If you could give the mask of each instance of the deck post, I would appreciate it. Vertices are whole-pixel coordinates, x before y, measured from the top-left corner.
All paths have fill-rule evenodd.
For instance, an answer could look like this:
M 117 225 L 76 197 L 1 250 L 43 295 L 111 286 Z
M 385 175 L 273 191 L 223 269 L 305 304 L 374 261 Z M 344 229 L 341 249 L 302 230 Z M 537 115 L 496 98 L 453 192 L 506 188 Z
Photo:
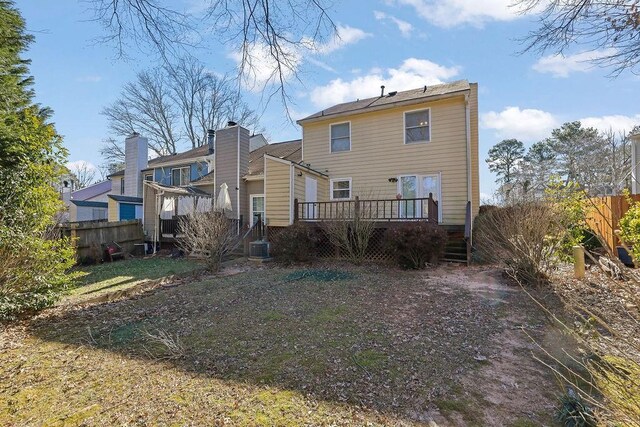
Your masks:
M 359 196 L 355 196 L 354 216 L 355 219 L 360 218 L 360 201 Z
M 295 198 L 294 201 L 294 213 L 293 218 L 294 222 L 297 222 L 299 218 L 299 208 L 298 210 L 299 203 L 297 198 Z

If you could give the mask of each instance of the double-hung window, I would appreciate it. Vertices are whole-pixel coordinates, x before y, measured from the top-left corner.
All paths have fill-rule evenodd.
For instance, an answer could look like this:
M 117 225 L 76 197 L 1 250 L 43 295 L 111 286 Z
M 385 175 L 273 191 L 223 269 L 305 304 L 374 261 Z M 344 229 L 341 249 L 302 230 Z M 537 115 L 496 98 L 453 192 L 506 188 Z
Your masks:
M 431 137 L 430 114 L 430 109 L 415 111 L 405 112 L 404 118 L 405 126 L 405 144 L 420 143 L 430 142 Z
M 180 186 L 187 185 L 190 181 L 190 167 L 183 167 L 181 168 L 176 168 L 172 169 L 172 186 Z
M 351 199 L 351 178 L 340 178 L 336 179 L 332 179 L 330 182 L 330 192 L 332 200 L 347 200 Z
M 331 146 L 330 148 L 332 153 L 346 151 L 351 151 L 351 136 L 350 125 L 349 121 L 344 123 L 334 124 L 330 126 L 330 130 Z

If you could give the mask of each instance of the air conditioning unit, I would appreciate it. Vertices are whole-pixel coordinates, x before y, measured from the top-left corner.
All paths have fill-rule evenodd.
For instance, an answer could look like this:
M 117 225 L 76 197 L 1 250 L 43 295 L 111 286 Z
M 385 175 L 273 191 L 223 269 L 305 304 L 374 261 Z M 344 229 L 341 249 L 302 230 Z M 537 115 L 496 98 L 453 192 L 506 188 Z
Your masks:
M 250 242 L 249 247 L 249 257 L 255 259 L 265 259 L 269 258 L 269 242 L 263 241 L 253 241 L 255 242 Z

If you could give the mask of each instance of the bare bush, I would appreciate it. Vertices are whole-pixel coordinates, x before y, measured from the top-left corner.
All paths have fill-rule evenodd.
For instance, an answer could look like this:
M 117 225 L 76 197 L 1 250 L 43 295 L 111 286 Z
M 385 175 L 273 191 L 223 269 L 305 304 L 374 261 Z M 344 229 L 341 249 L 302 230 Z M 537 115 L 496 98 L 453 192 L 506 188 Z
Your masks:
M 375 222 L 369 219 L 372 216 L 364 209 L 355 209 L 351 216 L 351 212 L 341 212 L 334 220 L 328 221 L 323 223 L 323 228 L 331 244 L 339 249 L 340 253 L 350 261 L 357 265 L 361 264 L 365 259 L 367 249 L 375 228 Z
M 476 219 L 474 232 L 477 255 L 482 261 L 504 263 L 506 268 L 516 277 L 528 284 L 539 284 L 548 280 L 548 275 L 556 266 L 558 262 L 557 252 L 569 236 L 569 232 L 565 225 L 561 211 L 551 204 L 540 202 L 531 202 L 490 210 Z
M 159 328 L 156 333 L 151 333 L 145 330 L 144 334 L 149 342 L 162 348 L 162 355 L 158 356 L 153 352 L 145 348 L 145 349 L 150 356 L 155 359 L 164 359 L 171 360 L 180 359 L 185 356 L 185 349 L 178 335 L 173 336 L 167 331 Z
M 195 212 L 180 219 L 179 226 L 181 231 L 182 237 L 178 239 L 178 245 L 185 253 L 204 256 L 208 270 L 215 272 L 219 271 L 224 257 L 234 249 L 240 239 L 235 224 L 221 213 L 217 212 Z

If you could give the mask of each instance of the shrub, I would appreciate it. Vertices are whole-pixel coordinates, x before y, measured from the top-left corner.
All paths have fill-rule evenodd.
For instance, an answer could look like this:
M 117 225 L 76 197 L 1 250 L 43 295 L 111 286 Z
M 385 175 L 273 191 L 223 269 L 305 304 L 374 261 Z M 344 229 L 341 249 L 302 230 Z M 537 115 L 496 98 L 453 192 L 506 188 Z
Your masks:
M 556 266 L 558 261 L 557 251 L 572 237 L 563 217 L 563 210 L 558 208 L 553 204 L 542 202 L 529 202 L 512 206 L 497 208 L 477 217 L 474 226 L 474 243 L 478 258 L 487 262 L 500 263 L 504 264 L 510 274 L 528 284 L 539 284 L 547 281 L 549 272 Z
M 295 222 L 294 224 L 269 237 L 271 245 L 271 254 L 278 263 L 289 264 L 300 262 L 309 262 L 315 254 L 315 250 L 318 242 L 318 236 L 316 231 L 308 224 L 304 222 Z
M 74 276 L 65 272 L 74 264 L 74 250 L 67 239 L 48 239 L 45 232 L 40 235 L 28 235 L 2 227 L 0 231 L 0 297 L 0 320 L 11 320 L 20 314 L 37 311 L 50 306 L 56 301 L 59 295 L 72 281 Z
M 375 228 L 375 222 L 370 220 L 366 219 L 369 215 L 365 210 L 361 210 L 358 214 L 354 214 L 353 218 L 346 217 L 324 222 L 323 229 L 327 236 L 331 244 L 339 250 L 341 255 L 356 265 L 360 265 L 365 259 L 368 247 Z
M 405 268 L 420 269 L 424 268 L 428 262 L 436 262 L 443 253 L 448 239 L 447 233 L 445 229 L 433 223 L 421 221 L 408 222 L 389 228 L 386 232 L 384 237 L 385 245 L 385 250 L 395 258 L 399 265 Z
M 620 235 L 621 240 L 626 244 L 631 246 L 631 254 L 635 262 L 640 262 L 640 203 L 632 203 L 627 211 L 619 221 Z
M 180 218 L 179 226 L 183 236 L 177 242 L 180 249 L 189 254 L 201 254 L 205 256 L 207 269 L 214 272 L 219 271 L 224 257 L 233 250 L 239 241 L 239 238 L 235 224 L 221 213 L 217 212 L 196 212 Z

